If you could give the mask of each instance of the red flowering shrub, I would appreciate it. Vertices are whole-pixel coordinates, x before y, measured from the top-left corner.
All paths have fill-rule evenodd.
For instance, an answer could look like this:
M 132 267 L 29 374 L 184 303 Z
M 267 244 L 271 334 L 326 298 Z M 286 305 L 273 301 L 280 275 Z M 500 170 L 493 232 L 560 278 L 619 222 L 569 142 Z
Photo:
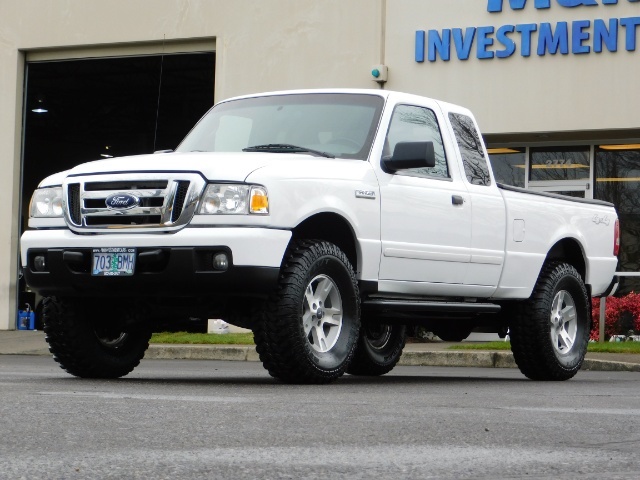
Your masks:
M 609 339 L 612 335 L 627 334 L 629 329 L 633 329 L 637 332 L 640 332 L 640 294 L 632 292 L 627 295 L 619 298 L 615 297 L 609 297 L 606 299 L 605 318 L 605 339 Z M 593 321 L 590 336 L 591 340 L 599 340 L 600 297 L 592 299 L 592 315 Z

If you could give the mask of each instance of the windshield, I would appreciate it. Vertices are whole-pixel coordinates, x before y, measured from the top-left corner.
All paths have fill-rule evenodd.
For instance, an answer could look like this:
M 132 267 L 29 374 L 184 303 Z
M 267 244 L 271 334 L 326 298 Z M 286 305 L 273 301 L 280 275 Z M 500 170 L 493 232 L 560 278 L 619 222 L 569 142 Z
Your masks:
M 204 151 L 209 152 L 265 151 L 270 152 L 303 152 L 341 158 L 366 159 L 370 150 L 384 102 L 383 97 L 366 94 L 350 94 L 315 93 L 255 97 L 224 102 L 213 107 L 200 121 L 177 148 L 178 152 Z

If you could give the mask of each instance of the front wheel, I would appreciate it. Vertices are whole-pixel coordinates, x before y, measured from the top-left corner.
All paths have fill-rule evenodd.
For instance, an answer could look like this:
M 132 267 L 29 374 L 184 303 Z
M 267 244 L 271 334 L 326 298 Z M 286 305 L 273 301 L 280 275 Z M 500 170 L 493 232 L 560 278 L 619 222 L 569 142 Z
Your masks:
M 587 350 L 591 323 L 591 312 L 588 292 L 580 275 L 574 267 L 566 263 L 552 262 L 543 268 L 531 298 L 520 307 L 520 313 L 510 325 L 511 346 L 515 361 L 522 373 L 529 378 L 535 380 L 566 380 L 572 378 L 580 368 Z
M 43 314 L 45 337 L 54 359 L 65 370 L 72 375 L 85 378 L 117 378 L 127 375 L 136 367 L 144 356 L 151 334 L 147 324 L 136 317 L 136 313 L 132 311 L 103 311 L 91 306 L 89 302 L 78 299 L 65 299 L 53 297 L 48 297 L 43 300 Z
M 353 355 L 360 327 L 360 308 L 358 288 L 354 272 L 345 254 L 336 245 L 318 240 L 295 241 L 290 248 L 281 270 L 278 293 L 266 304 L 257 321 L 254 336 L 261 361 L 272 376 L 291 383 L 325 383 L 335 380 L 343 374 Z
M 347 373 L 352 375 L 375 376 L 384 375 L 393 369 L 398 362 L 402 354 L 406 339 L 406 326 L 402 325 L 374 324 L 368 324 L 362 326 L 357 348 L 353 359 L 347 369 Z

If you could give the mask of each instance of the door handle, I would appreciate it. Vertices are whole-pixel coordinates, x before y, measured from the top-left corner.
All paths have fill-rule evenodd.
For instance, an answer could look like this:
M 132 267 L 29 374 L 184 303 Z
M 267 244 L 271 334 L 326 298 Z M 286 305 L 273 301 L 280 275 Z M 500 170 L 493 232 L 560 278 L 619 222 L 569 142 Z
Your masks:
M 452 195 L 452 204 L 455 205 L 461 205 L 464 203 L 464 199 L 462 196 L 456 195 Z

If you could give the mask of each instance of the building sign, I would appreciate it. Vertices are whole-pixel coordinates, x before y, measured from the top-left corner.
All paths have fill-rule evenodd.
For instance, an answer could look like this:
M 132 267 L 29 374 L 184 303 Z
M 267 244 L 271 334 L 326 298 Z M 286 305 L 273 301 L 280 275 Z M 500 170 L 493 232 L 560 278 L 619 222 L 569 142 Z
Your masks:
M 454 54 L 460 60 L 468 60 L 472 54 L 481 60 L 490 59 L 505 59 L 517 54 L 523 57 L 563 54 L 570 55 L 610 52 L 616 52 L 620 49 L 631 52 L 636 50 L 640 23 L 640 16 L 635 17 L 596 19 L 592 20 L 560 21 L 556 23 L 528 23 L 460 28 L 450 28 L 439 30 L 416 30 L 415 47 L 415 62 L 434 62 L 438 60 L 449 61 Z M 619 3 L 626 2 L 640 4 L 639 0 L 487 0 L 487 11 L 498 15 L 506 9 L 517 11 L 532 7 L 536 9 L 594 7 L 608 12 Z

